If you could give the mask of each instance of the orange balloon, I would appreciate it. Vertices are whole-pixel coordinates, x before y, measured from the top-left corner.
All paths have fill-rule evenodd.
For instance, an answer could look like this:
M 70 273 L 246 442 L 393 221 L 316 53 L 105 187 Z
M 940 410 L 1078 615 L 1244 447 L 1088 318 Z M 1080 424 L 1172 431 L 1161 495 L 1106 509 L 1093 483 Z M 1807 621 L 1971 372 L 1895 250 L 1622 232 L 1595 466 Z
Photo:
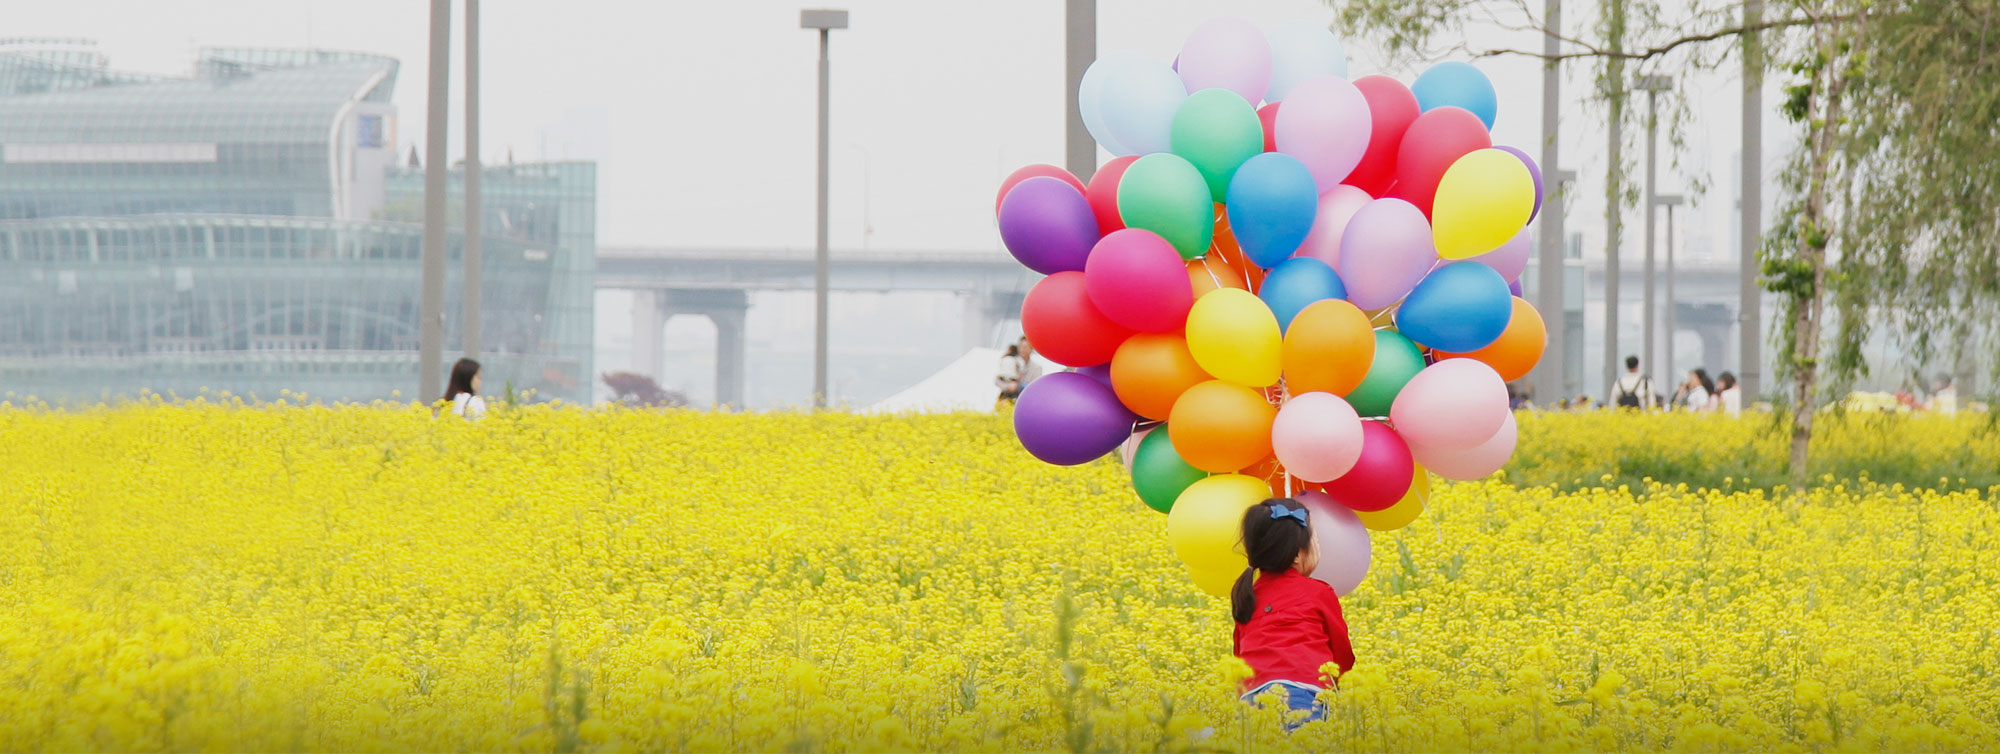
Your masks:
M 1265 275 L 1265 270 L 1250 262 L 1242 251 L 1229 225 L 1225 212 L 1218 208 L 1216 224 L 1209 256 L 1219 256 L 1222 261 L 1238 271 L 1240 278 L 1246 281 L 1246 289 L 1254 293 L 1260 287 Z
M 1188 271 L 1194 298 L 1198 299 L 1205 293 L 1222 288 L 1232 288 L 1248 290 L 1248 283 L 1241 272 L 1213 254 L 1199 258 L 1185 261 L 1185 265 Z
M 1373 362 L 1376 339 L 1366 314 L 1350 303 L 1342 300 L 1322 300 L 1308 305 L 1295 316 L 1284 335 L 1281 350 L 1282 369 L 1288 390 L 1294 394 L 1317 391 L 1344 396 L 1356 389 L 1365 378 Z
M 1514 297 L 1512 314 L 1508 326 L 1497 341 L 1481 349 L 1468 353 L 1435 352 L 1436 359 L 1469 358 L 1489 365 L 1506 381 L 1510 382 L 1526 376 L 1538 363 L 1547 345 L 1547 330 L 1543 318 L 1531 304 L 1519 297 Z
M 1263 480 L 1270 489 L 1274 497 L 1291 497 L 1308 490 L 1306 482 L 1287 473 L 1276 458 L 1271 456 L 1236 473 Z M 1290 489 L 1286 486 L 1289 479 Z
M 1271 429 L 1277 411 L 1257 390 L 1210 379 L 1187 389 L 1175 403 L 1168 419 L 1169 439 L 1175 451 L 1192 467 L 1214 473 L 1228 473 L 1249 467 L 1272 454 Z
M 1126 407 L 1146 418 L 1164 420 L 1168 418 L 1176 402 L 1190 387 L 1214 379 L 1200 368 L 1193 358 L 1182 335 L 1175 333 L 1138 333 L 1128 338 L 1117 350 L 1111 363 L 1111 379 L 1114 392 Z

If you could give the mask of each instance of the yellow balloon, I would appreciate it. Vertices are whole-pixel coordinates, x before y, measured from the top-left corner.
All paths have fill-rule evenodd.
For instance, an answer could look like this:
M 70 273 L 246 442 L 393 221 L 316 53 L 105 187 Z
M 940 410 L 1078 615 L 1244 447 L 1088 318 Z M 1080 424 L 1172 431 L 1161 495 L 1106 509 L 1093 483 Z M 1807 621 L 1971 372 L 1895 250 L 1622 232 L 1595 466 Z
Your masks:
M 1280 377 L 1282 337 L 1276 318 L 1268 306 L 1255 295 L 1240 289 L 1222 288 L 1210 292 L 1194 302 L 1187 319 L 1186 334 L 1189 351 L 1198 366 L 1215 378 L 1245 387 L 1260 388 L 1275 384 Z
M 1526 225 L 1532 212 L 1535 192 L 1532 176 L 1522 161 L 1511 153 L 1497 149 L 1480 149 L 1462 156 L 1447 170 L 1439 184 L 1433 205 L 1432 220 L 1435 246 L 1440 257 L 1449 260 L 1470 258 L 1495 250 L 1510 240 Z
M 1201 591 L 1215 597 L 1227 599 L 1237 580 L 1247 566 L 1247 559 L 1242 566 L 1233 569 L 1196 569 L 1190 568 L 1187 573 Z
M 1207 477 L 1192 484 L 1179 495 L 1168 515 L 1168 536 L 1178 557 L 1193 571 L 1226 571 L 1232 568 L 1238 573 L 1246 567 L 1247 557 L 1240 549 L 1241 523 L 1245 510 L 1271 496 L 1270 488 L 1264 480 L 1239 474 L 1226 474 Z
M 1366 528 L 1378 531 L 1387 531 L 1402 528 L 1421 516 L 1430 493 L 1429 475 L 1422 466 L 1413 464 L 1414 470 L 1412 484 L 1404 496 L 1389 508 L 1377 511 L 1359 511 L 1355 514 Z

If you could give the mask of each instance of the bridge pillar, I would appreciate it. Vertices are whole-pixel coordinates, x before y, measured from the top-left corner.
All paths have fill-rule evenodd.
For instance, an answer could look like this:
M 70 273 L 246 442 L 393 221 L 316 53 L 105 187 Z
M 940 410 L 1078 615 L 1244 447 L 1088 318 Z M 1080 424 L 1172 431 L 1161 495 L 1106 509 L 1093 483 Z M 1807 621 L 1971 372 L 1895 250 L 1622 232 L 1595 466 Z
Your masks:
M 632 346 L 630 369 L 634 372 L 658 380 L 662 379 L 663 363 L 662 359 L 664 315 L 661 308 L 660 294 L 652 290 L 633 290 L 632 321 Z
M 999 335 L 997 331 L 1003 323 L 1018 319 L 1025 294 L 1008 291 L 981 291 L 960 294 L 964 309 L 964 348 L 968 350 L 975 348 L 1005 345 L 998 342 Z
M 710 320 L 716 331 L 716 404 L 734 407 L 742 407 L 746 377 L 746 327 L 748 304 L 747 293 L 740 289 L 670 289 L 659 292 L 661 322 L 679 315 L 701 316 Z

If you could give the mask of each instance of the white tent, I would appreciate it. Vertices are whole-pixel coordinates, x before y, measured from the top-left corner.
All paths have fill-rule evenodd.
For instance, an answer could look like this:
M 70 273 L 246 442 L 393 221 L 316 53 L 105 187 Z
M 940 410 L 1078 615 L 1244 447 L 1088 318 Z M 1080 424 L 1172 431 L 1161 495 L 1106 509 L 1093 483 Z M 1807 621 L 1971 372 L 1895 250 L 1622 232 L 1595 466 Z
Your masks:
M 990 412 L 994 410 L 999 390 L 994 381 L 1003 351 L 995 348 L 976 348 L 967 352 L 929 377 L 869 407 L 866 413 L 913 413 Z M 1045 374 L 1059 371 L 1063 368 L 1048 361 L 1037 354 L 1034 358 Z

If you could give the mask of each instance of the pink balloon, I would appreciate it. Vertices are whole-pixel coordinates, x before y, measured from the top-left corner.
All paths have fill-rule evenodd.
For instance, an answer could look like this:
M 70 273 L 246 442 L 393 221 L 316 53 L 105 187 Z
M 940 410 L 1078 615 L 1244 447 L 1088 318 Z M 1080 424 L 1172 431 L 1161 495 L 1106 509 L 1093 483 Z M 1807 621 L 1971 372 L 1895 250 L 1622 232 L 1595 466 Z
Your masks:
M 1330 585 L 1338 596 L 1347 596 L 1366 578 L 1372 557 L 1369 532 L 1355 514 L 1324 493 L 1307 491 L 1295 498 L 1307 508 L 1312 532 L 1318 546 L 1319 563 L 1310 576 Z
M 1501 273 L 1504 279 L 1511 284 L 1519 280 L 1531 255 L 1532 242 L 1525 228 L 1498 249 L 1471 258 L 1467 260 L 1490 267 Z
M 1372 133 L 1372 119 L 1367 101 L 1354 85 L 1339 76 L 1324 75 L 1307 79 L 1289 92 L 1275 119 L 1275 145 L 1278 151 L 1293 155 L 1309 168 L 1321 193 L 1331 191 L 1356 167 L 1367 148 Z
M 1321 195 L 1315 220 L 1311 229 L 1295 256 L 1316 258 L 1337 269 L 1342 235 L 1354 214 L 1373 199 L 1361 188 L 1342 184 Z
M 1511 415 L 1505 383 L 1498 373 L 1484 363 L 1470 359 L 1446 359 L 1423 369 L 1405 385 L 1395 398 L 1390 411 L 1390 419 L 1398 433 L 1412 446 L 1420 445 L 1437 450 L 1457 451 L 1472 449 L 1492 438 Z
M 1364 438 L 1360 418 L 1352 406 L 1338 396 L 1323 392 L 1308 392 L 1293 396 L 1281 407 L 1272 426 L 1272 444 L 1277 461 L 1291 474 L 1308 482 L 1323 483 L 1347 473 L 1360 458 Z
M 1418 284 L 1438 261 L 1428 221 L 1416 206 L 1402 199 L 1387 198 L 1373 200 L 1355 212 L 1342 231 L 1336 270 L 1347 290 L 1349 300 L 1364 311 L 1380 309 L 1400 301 Z
M 1518 426 L 1511 411 L 1506 417 L 1500 430 L 1485 442 L 1467 450 L 1440 450 L 1412 444 L 1411 450 L 1415 458 L 1428 470 L 1448 479 L 1467 481 L 1482 479 L 1503 468 L 1516 448 L 1518 437 Z
M 1270 81 L 1273 61 L 1272 53 L 1266 36 L 1256 25 L 1242 18 L 1220 17 L 1202 24 L 1186 40 L 1176 63 L 1176 70 L 1190 93 L 1209 88 L 1223 88 L 1234 92 L 1253 105 L 1263 100 Z
M 1170 243 L 1155 233 L 1143 229 L 1125 228 L 1114 232 L 1098 241 L 1087 257 L 1084 270 L 1086 290 L 1092 304 L 1111 321 L 1127 328 L 1143 332 L 1173 332 L 1183 327 L 1193 300 L 1191 283 L 1182 258 Z

